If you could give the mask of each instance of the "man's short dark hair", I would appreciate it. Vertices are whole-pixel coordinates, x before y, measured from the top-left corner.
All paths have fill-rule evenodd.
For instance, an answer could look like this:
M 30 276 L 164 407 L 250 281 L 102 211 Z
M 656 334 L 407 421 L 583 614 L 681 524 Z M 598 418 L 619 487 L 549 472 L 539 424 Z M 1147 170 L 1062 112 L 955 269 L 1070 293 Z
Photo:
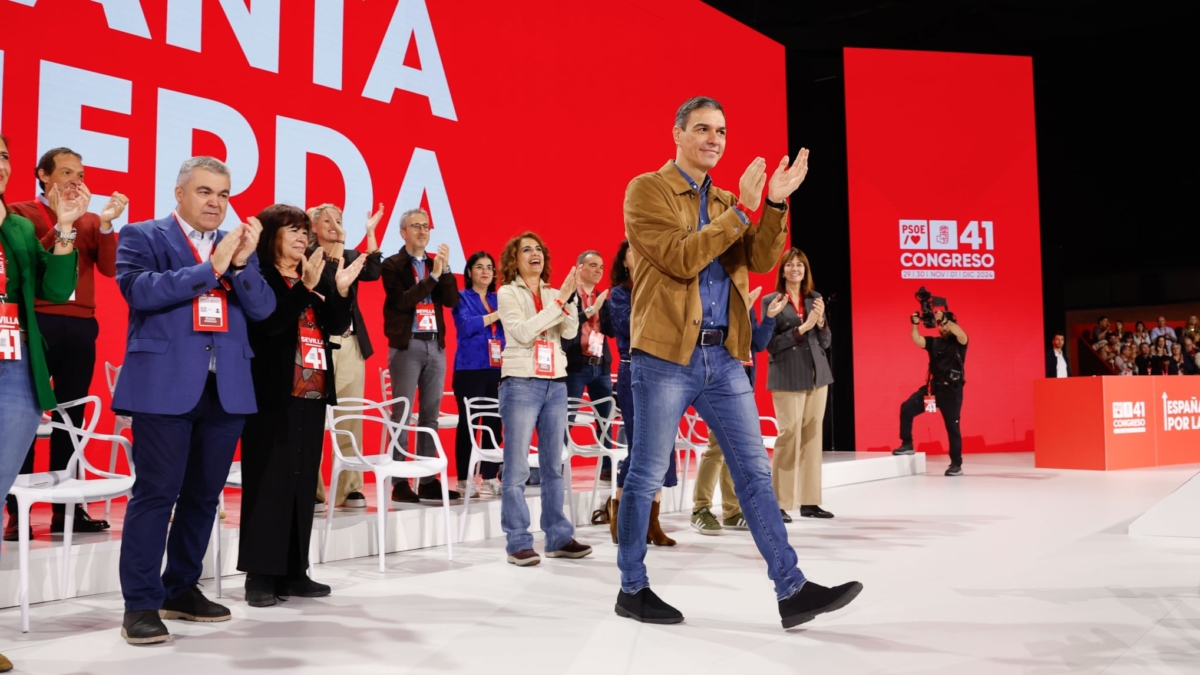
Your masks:
M 43 154 L 39 161 L 35 170 L 35 176 L 38 180 L 41 190 L 45 193 L 46 186 L 40 177 L 40 172 L 50 176 L 56 170 L 56 157 L 63 155 L 74 155 L 81 163 L 83 160 L 82 156 L 78 153 L 67 147 L 58 147 L 50 150 Z
M 675 120 L 675 126 L 681 129 L 686 129 L 687 122 L 692 112 L 701 109 L 712 109 L 723 113 L 723 108 L 719 102 L 712 98 L 703 96 L 698 96 L 687 100 L 678 109 Z
M 1106 315 L 1100 315 L 1097 320 L 1097 323 L 1099 323 L 1104 320 L 1108 318 Z

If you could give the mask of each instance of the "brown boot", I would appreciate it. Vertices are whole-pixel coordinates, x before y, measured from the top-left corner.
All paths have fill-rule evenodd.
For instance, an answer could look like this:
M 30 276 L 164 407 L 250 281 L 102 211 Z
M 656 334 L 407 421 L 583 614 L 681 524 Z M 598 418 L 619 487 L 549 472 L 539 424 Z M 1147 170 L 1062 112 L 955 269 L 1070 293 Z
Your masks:
M 619 506 L 619 499 L 609 499 L 608 508 L 608 521 L 610 528 L 610 532 L 613 544 L 618 545 L 617 521 Z
M 659 522 L 659 517 L 660 503 L 656 501 L 652 503 L 649 521 L 648 534 L 648 542 L 658 546 L 675 546 L 677 542 L 666 535 Z

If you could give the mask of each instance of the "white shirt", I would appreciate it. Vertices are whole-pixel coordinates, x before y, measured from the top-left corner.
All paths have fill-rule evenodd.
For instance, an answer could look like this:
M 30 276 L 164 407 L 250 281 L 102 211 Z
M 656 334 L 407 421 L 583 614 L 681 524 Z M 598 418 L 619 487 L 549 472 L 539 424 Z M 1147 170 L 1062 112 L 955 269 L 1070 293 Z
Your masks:
M 1061 350 L 1055 349 L 1054 352 L 1057 360 L 1056 371 L 1056 378 L 1064 378 L 1068 377 L 1068 372 L 1067 363 Z
M 180 225 L 183 232 L 199 255 L 201 262 L 207 262 L 210 258 L 215 245 L 216 231 L 203 232 L 195 229 L 179 217 L 177 213 L 173 213 L 174 217 Z

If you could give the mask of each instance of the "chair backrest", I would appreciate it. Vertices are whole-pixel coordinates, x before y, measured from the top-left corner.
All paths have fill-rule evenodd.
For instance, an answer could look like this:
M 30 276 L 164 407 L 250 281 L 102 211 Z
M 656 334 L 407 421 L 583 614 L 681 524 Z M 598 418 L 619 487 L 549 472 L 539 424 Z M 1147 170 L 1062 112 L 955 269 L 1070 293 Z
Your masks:
M 369 423 L 381 424 L 383 433 L 388 441 L 381 454 L 393 459 L 398 456 L 416 461 L 429 460 L 404 448 L 399 442 L 403 434 L 415 431 L 419 433 L 426 432 L 431 433 L 438 456 L 444 460 L 445 455 L 436 432 L 394 421 L 393 417 L 402 420 L 407 420 L 410 402 L 403 396 L 378 402 L 360 398 L 339 398 L 339 405 L 326 407 L 326 422 L 331 438 L 335 443 L 339 435 L 348 438 L 355 454 L 360 460 L 365 457 L 352 431 L 337 428 L 340 423 L 356 420 L 363 421 L 364 427 Z
M 107 386 L 111 397 L 114 393 L 122 367 L 119 365 L 115 366 L 109 362 L 105 362 L 105 371 Z
M 490 419 L 501 420 L 498 399 L 486 397 L 476 397 L 464 399 L 465 409 L 464 413 L 467 417 L 468 426 L 473 451 L 495 455 L 503 455 L 503 446 L 500 439 L 496 438 L 494 429 L 485 422 Z M 491 447 L 485 448 L 482 442 L 485 434 L 491 441 Z
M 76 400 L 59 404 L 56 409 L 62 421 L 54 420 L 47 423 L 51 428 L 67 431 L 74 450 L 66 468 L 60 472 L 52 471 L 53 475 L 61 474 L 61 478 L 66 479 L 80 474 L 81 465 L 85 472 L 104 478 L 125 478 L 125 475 L 100 470 L 87 461 L 85 453 L 87 443 L 93 440 L 120 445 L 126 457 L 129 470 L 128 477 L 135 477 L 135 467 L 131 452 L 131 442 L 124 437 L 95 433 L 98 424 L 101 406 L 99 397 L 91 395 Z M 77 406 L 90 406 L 90 409 L 85 407 L 84 424 L 77 428 L 66 411 Z
M 578 428 L 588 429 L 594 442 L 590 445 L 602 446 L 601 439 L 610 437 L 610 430 L 616 417 L 617 409 L 614 397 L 610 396 L 593 401 L 581 398 L 568 398 L 567 438 L 573 446 L 580 446 L 571 438 L 571 430 Z M 599 407 L 608 404 L 608 415 L 599 413 Z

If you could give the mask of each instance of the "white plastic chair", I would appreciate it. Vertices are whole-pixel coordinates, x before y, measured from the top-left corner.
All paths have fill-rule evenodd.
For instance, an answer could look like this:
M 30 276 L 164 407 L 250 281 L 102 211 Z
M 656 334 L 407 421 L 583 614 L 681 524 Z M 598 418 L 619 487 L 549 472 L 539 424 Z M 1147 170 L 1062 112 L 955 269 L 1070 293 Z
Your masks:
M 214 580 L 216 597 L 222 597 L 222 572 L 220 547 L 221 513 L 224 509 L 224 495 L 223 490 L 219 497 L 218 508 L 214 522 L 211 546 L 214 554 Z M 226 488 L 242 489 L 243 482 L 241 462 L 232 462 L 225 484 Z
M 377 497 L 377 542 L 380 572 L 385 572 L 386 517 L 390 509 L 390 496 L 388 492 L 392 478 L 406 479 L 440 475 L 448 559 L 452 560 L 452 532 L 448 482 L 448 461 L 436 431 L 395 422 L 391 418 L 391 412 L 395 407 L 401 411 L 400 419 L 408 419 L 409 400 L 402 397 L 379 402 L 356 398 L 339 399 L 339 405 L 326 408 L 327 426 L 333 446 L 337 448 L 337 435 L 343 435 L 349 439 L 354 455 L 344 456 L 338 452 L 332 453 L 333 462 L 330 488 L 327 492 L 325 535 L 321 556 L 322 564 L 327 559 L 332 529 L 334 491 L 341 471 L 368 471 L 374 473 Z M 383 434 L 389 441 L 378 455 L 364 455 L 351 431 L 337 428 L 337 423 L 343 421 L 361 420 L 365 423 L 378 423 L 383 425 Z M 423 457 L 402 448 L 398 440 L 403 433 L 415 432 L 431 434 L 436 452 L 436 457 Z M 393 452 L 406 459 L 393 460 Z
M 385 402 L 393 398 L 390 369 L 380 369 L 380 377 L 381 397 Z M 439 429 L 453 429 L 457 427 L 459 418 L 458 414 L 451 413 L 439 410 L 437 425 Z M 418 412 L 414 407 L 409 416 L 409 425 L 416 427 L 418 420 Z M 443 391 L 443 402 L 447 398 L 454 399 L 453 391 Z M 388 442 L 387 436 L 383 435 L 380 439 L 381 452 Z M 386 411 L 391 414 L 390 408 Z
M 458 539 L 461 543 L 464 537 L 469 509 L 471 488 L 480 462 L 485 461 L 500 463 L 504 461 L 504 450 L 491 427 L 486 425 L 485 420 L 489 418 L 500 419 L 498 398 L 477 397 L 464 400 L 466 410 L 462 413 L 467 415 L 471 446 L 468 473 L 466 478 L 467 488 L 463 496 L 464 501 Z M 485 436 L 491 439 L 492 448 L 485 448 L 480 445 Z
M 67 598 L 70 570 L 75 505 L 116 498 L 131 493 L 135 478 L 130 442 L 122 437 L 94 433 L 100 411 L 100 399 L 94 395 L 58 405 L 61 422 L 52 421 L 47 423 L 53 429 L 61 429 L 70 434 L 74 450 L 65 470 L 20 475 L 8 493 L 16 497 L 18 509 L 20 589 L 19 593 L 22 613 L 22 632 L 29 632 L 29 532 L 30 509 L 34 503 L 65 504 L 60 596 Z M 100 470 L 89 464 L 85 455 L 87 443 L 93 440 L 117 444 L 124 449 L 131 474 L 126 476 Z M 65 411 L 76 406 L 92 405 L 90 417 L 85 415 L 85 425 L 81 428 L 74 426 Z M 81 479 L 88 473 L 99 477 L 91 480 Z
M 105 361 L 105 373 L 107 386 L 110 394 L 110 399 L 114 395 L 115 389 L 122 367 L 113 365 Z M 114 414 L 114 424 L 111 436 L 121 436 L 123 431 L 131 428 L 133 420 L 128 416 Z M 116 471 L 118 443 L 114 442 L 112 447 L 108 472 L 112 473 Z M 105 521 L 110 518 L 112 500 L 105 500 Z
M 600 487 L 600 469 L 599 462 L 605 457 L 610 458 L 613 470 L 617 470 L 618 465 L 628 454 L 628 447 L 615 442 L 611 431 L 615 423 L 617 408 L 614 398 L 610 396 L 593 401 L 577 398 L 568 398 L 567 444 L 566 451 L 568 465 L 571 457 L 592 457 L 598 459 L 592 492 L 587 513 L 591 514 L 595 508 Z M 570 431 L 577 429 L 587 429 L 591 438 L 586 442 L 582 443 L 577 442 Z M 598 406 L 605 403 L 609 404 L 609 412 L 607 416 L 600 414 Z M 610 497 L 615 498 L 616 480 L 610 482 Z M 574 499 L 572 499 L 572 517 L 574 520 Z M 613 447 L 606 447 L 605 442 L 606 438 Z
M 769 416 L 760 416 L 760 422 L 770 422 L 773 426 L 775 430 L 775 435 L 769 435 L 763 434 L 764 447 L 773 451 L 777 442 L 780 431 L 779 424 L 776 418 Z

